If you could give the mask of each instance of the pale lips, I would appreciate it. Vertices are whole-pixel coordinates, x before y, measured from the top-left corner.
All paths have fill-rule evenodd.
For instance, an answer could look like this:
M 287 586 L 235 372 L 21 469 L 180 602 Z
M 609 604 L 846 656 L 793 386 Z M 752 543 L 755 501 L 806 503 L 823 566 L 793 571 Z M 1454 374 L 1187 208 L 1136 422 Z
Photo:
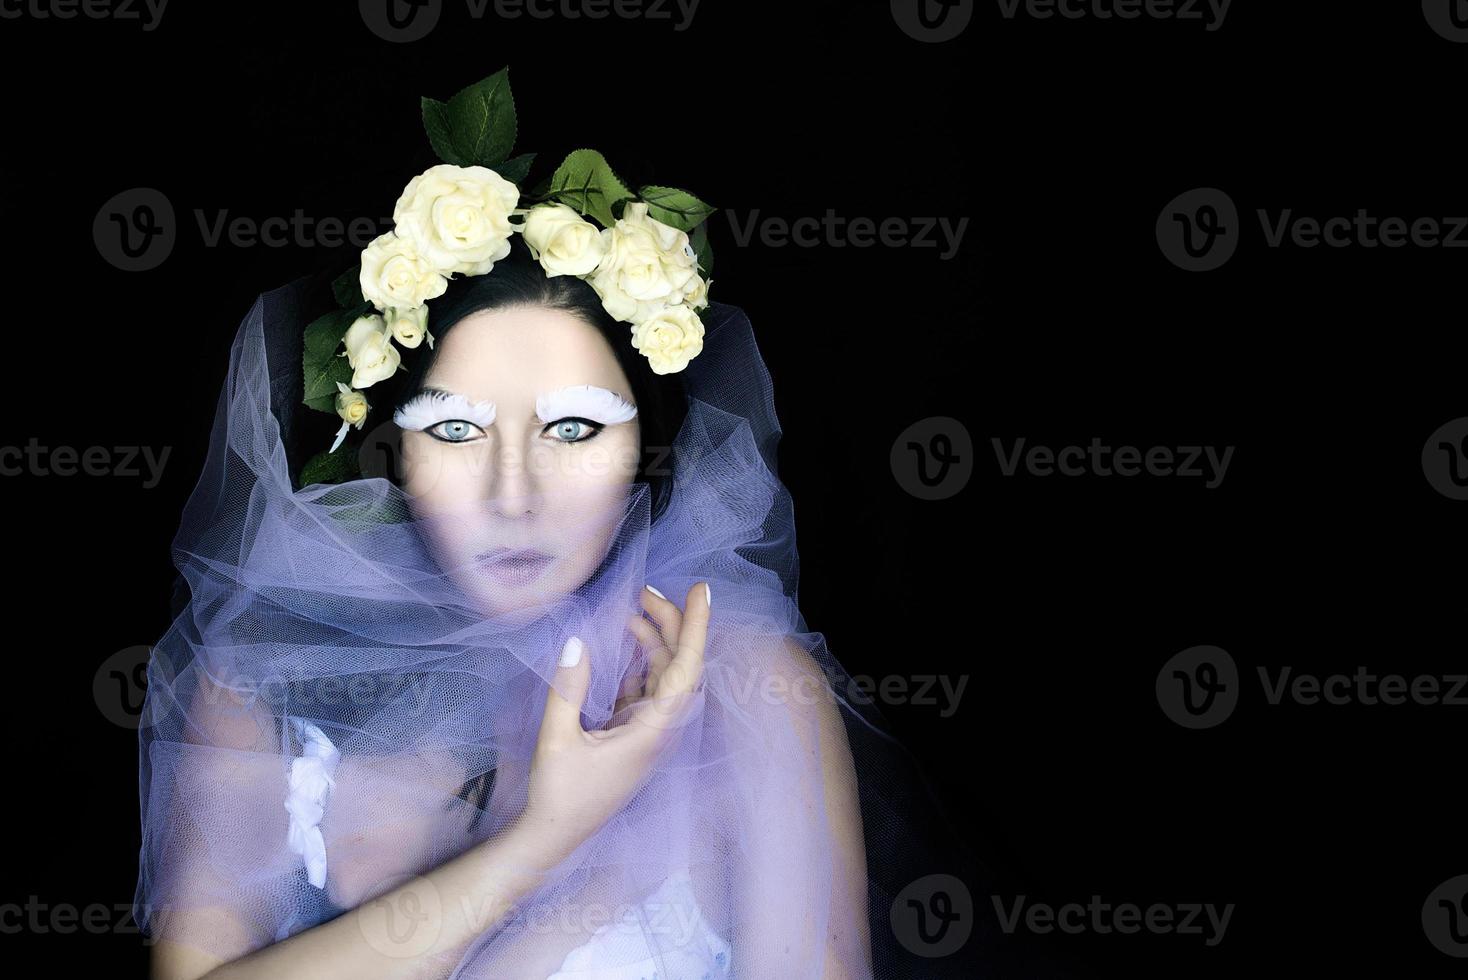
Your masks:
M 497 547 L 477 554 L 476 559 L 487 573 L 503 583 L 511 585 L 525 585 L 537 578 L 547 569 L 554 557 L 533 549 L 516 549 Z

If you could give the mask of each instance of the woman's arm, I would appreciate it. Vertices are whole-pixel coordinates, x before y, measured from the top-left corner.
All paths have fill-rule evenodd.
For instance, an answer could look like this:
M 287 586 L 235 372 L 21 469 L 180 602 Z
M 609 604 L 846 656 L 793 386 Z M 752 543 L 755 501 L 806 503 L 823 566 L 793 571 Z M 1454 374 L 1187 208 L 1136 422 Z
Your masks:
M 761 787 L 744 798 L 744 846 L 735 873 L 739 914 L 733 956 L 735 972 L 742 977 L 791 975 L 790 951 L 824 947 L 823 980 L 868 980 L 872 975 L 867 907 L 866 855 L 855 771 L 840 711 L 820 666 L 803 647 L 787 639 L 784 653 L 772 656 L 766 680 L 756 686 L 759 712 L 767 712 L 774 729 L 794 728 L 808 764 L 796 784 Z M 832 864 L 829 880 L 811 881 L 808 874 L 796 883 L 796 894 L 789 893 L 788 868 L 807 869 L 814 855 L 810 845 L 829 838 Z M 809 912 L 826 912 L 825 921 L 813 921 Z M 804 905 L 808 915 L 802 917 L 789 914 Z M 808 895 L 802 888 L 818 889 Z
M 395 849 L 402 861 L 392 864 L 392 841 L 382 841 L 360 855 L 347 851 L 335 858 L 332 871 L 350 909 L 339 917 L 265 947 L 227 899 L 235 891 L 208 862 L 204 847 L 176 845 L 174 861 L 192 861 L 171 879 L 194 893 L 178 896 L 177 908 L 162 907 L 153 946 L 150 975 L 156 980 L 195 980 L 200 977 L 225 978 L 423 978 L 447 976 L 478 934 L 498 928 L 509 910 L 540 883 L 545 872 L 565 856 L 544 834 L 528 834 L 517 820 L 504 831 L 419 876 L 388 874 L 396 867 L 418 869 L 415 840 L 402 839 Z M 228 787 L 242 799 L 283 797 L 285 787 L 280 767 L 277 720 L 262 704 L 243 704 L 205 676 L 194 694 L 188 740 L 196 747 L 197 766 L 210 768 L 199 779 Z M 338 808 L 350 800 L 368 809 L 380 802 L 368 792 L 382 782 L 370 773 L 344 765 L 338 770 Z M 372 884 L 402 877 L 405 883 L 379 894 Z M 211 953 L 195 947 L 186 937 L 208 937 Z M 433 769 L 427 760 L 405 757 L 404 765 Z M 285 810 L 280 806 L 280 841 L 284 840 Z M 245 817 L 240 830 L 247 828 L 256 824 Z
M 580 717 L 590 683 L 590 661 L 579 638 L 568 639 L 546 699 L 528 777 L 525 807 L 504 832 L 387 892 L 374 895 L 367 885 L 391 879 L 363 872 L 363 862 L 348 860 L 344 875 L 354 911 L 268 946 L 249 934 L 241 917 L 207 898 L 181 903 L 188 910 L 182 933 L 209 936 L 211 950 L 240 949 L 238 958 L 210 956 L 179 942 L 158 940 L 153 959 L 155 980 L 183 980 L 262 977 L 341 978 L 345 979 L 445 977 L 477 936 L 500 925 L 512 909 L 625 803 L 643 782 L 691 707 L 702 676 L 709 608 L 708 583 L 698 581 L 689 589 L 685 614 L 664 630 L 674 652 L 648 697 L 633 706 L 625 723 L 591 733 L 582 728 Z M 242 798 L 268 798 L 279 789 L 248 791 L 249 784 L 278 787 L 281 777 L 274 718 L 259 705 L 232 705 L 229 695 L 206 680 L 199 687 L 190 718 L 196 725 L 188 740 L 218 752 L 197 753 L 215 759 L 205 785 L 226 786 Z M 205 864 L 174 876 L 205 895 L 229 895 L 232 891 Z M 332 797 L 334 810 L 343 803 L 337 792 L 347 788 L 344 759 Z M 269 834 L 265 849 L 279 851 L 283 831 Z M 205 851 L 201 848 L 178 847 L 178 862 Z M 180 915 L 164 906 L 163 927 Z
M 153 980 L 233 980 L 294 978 L 360 980 L 416 980 L 448 976 L 475 937 L 498 926 L 509 912 L 562 856 L 548 853 L 528 836 L 514 827 L 426 873 L 376 897 L 337 918 L 228 962 L 186 946 L 159 940 L 153 951 Z M 230 917 L 220 914 L 219 926 L 230 928 Z

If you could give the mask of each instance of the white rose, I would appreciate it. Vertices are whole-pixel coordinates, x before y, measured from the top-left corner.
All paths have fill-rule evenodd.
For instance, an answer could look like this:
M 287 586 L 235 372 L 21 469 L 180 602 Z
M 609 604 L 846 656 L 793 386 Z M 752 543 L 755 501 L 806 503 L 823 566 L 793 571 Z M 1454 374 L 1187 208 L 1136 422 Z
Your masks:
M 681 371 L 702 350 L 704 331 L 703 324 L 693 309 L 686 305 L 678 305 L 666 309 L 634 326 L 632 332 L 632 345 L 648 358 L 655 374 L 667 374 Z
M 583 276 L 595 271 L 605 252 L 606 245 L 598 228 L 567 205 L 557 203 L 533 207 L 527 213 L 522 232 L 531 253 L 541 264 L 548 276 L 566 275 Z
M 391 342 L 383 317 L 376 315 L 358 317 L 344 336 L 345 355 L 354 371 L 352 388 L 362 389 L 392 376 L 401 364 L 401 354 Z
M 377 238 L 361 254 L 360 285 L 364 298 L 380 310 L 392 308 L 412 309 L 421 306 L 428 300 L 443 295 L 449 281 L 419 253 L 412 241 L 390 232 Z
M 428 310 L 425 305 L 411 309 L 390 308 L 385 315 L 388 331 L 397 342 L 405 349 L 415 349 L 421 344 L 425 336 L 429 336 L 431 348 L 431 336 L 427 332 Z
M 395 206 L 394 219 L 398 235 L 411 239 L 421 254 L 445 276 L 459 272 L 472 277 L 490 272 L 494 263 L 510 253 L 510 237 L 516 230 L 509 219 L 519 200 L 519 188 L 491 169 L 480 166 L 463 167 L 442 163 L 411 179 Z
M 705 280 L 696 275 L 690 283 L 691 287 L 684 297 L 683 302 L 695 310 L 706 308 L 708 304 L 707 293 L 712 280 Z
M 343 419 L 343 423 L 337 432 L 329 452 L 335 452 L 345 437 L 349 429 L 354 426 L 360 430 L 365 422 L 369 407 L 365 395 L 338 380 L 337 385 L 338 391 L 335 404 L 337 414 Z
M 613 227 L 602 232 L 607 254 L 589 279 L 608 311 L 616 318 L 636 323 L 683 302 L 686 296 L 696 289 L 697 267 L 687 234 L 648 216 L 647 202 L 630 202 Z

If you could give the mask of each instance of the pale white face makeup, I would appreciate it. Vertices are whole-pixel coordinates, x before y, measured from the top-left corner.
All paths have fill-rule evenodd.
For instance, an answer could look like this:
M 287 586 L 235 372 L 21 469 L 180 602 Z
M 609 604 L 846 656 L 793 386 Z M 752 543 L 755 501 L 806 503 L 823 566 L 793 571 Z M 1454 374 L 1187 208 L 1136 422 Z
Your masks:
M 445 334 L 422 388 L 393 414 L 402 432 L 403 486 L 417 515 L 441 518 L 427 523 L 436 558 L 489 613 L 503 613 L 548 601 L 581 585 L 599 565 L 623 512 L 627 489 L 637 473 L 640 429 L 628 381 L 605 338 L 594 326 L 564 311 L 534 306 L 471 313 Z

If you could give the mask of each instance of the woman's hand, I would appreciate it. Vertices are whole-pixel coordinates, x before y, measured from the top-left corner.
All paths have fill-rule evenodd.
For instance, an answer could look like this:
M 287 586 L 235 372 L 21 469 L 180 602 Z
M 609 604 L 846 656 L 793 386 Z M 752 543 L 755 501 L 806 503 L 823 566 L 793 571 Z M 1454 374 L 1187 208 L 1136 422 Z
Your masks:
M 702 678 L 710 604 L 708 583 L 699 582 L 688 591 L 683 612 L 674 603 L 643 590 L 644 607 L 655 622 L 634 615 L 627 625 L 650 655 L 647 679 L 640 685 L 624 685 L 617 712 L 626 716 L 622 722 L 604 730 L 585 731 L 579 717 L 590 679 L 589 660 L 579 639 L 573 637 L 566 645 L 553 686 L 548 690 L 544 713 L 530 767 L 527 803 L 516 828 L 560 857 L 575 849 L 617 812 L 646 780 L 659 753 L 686 719 Z M 643 697 L 635 697 L 635 686 L 642 686 Z

